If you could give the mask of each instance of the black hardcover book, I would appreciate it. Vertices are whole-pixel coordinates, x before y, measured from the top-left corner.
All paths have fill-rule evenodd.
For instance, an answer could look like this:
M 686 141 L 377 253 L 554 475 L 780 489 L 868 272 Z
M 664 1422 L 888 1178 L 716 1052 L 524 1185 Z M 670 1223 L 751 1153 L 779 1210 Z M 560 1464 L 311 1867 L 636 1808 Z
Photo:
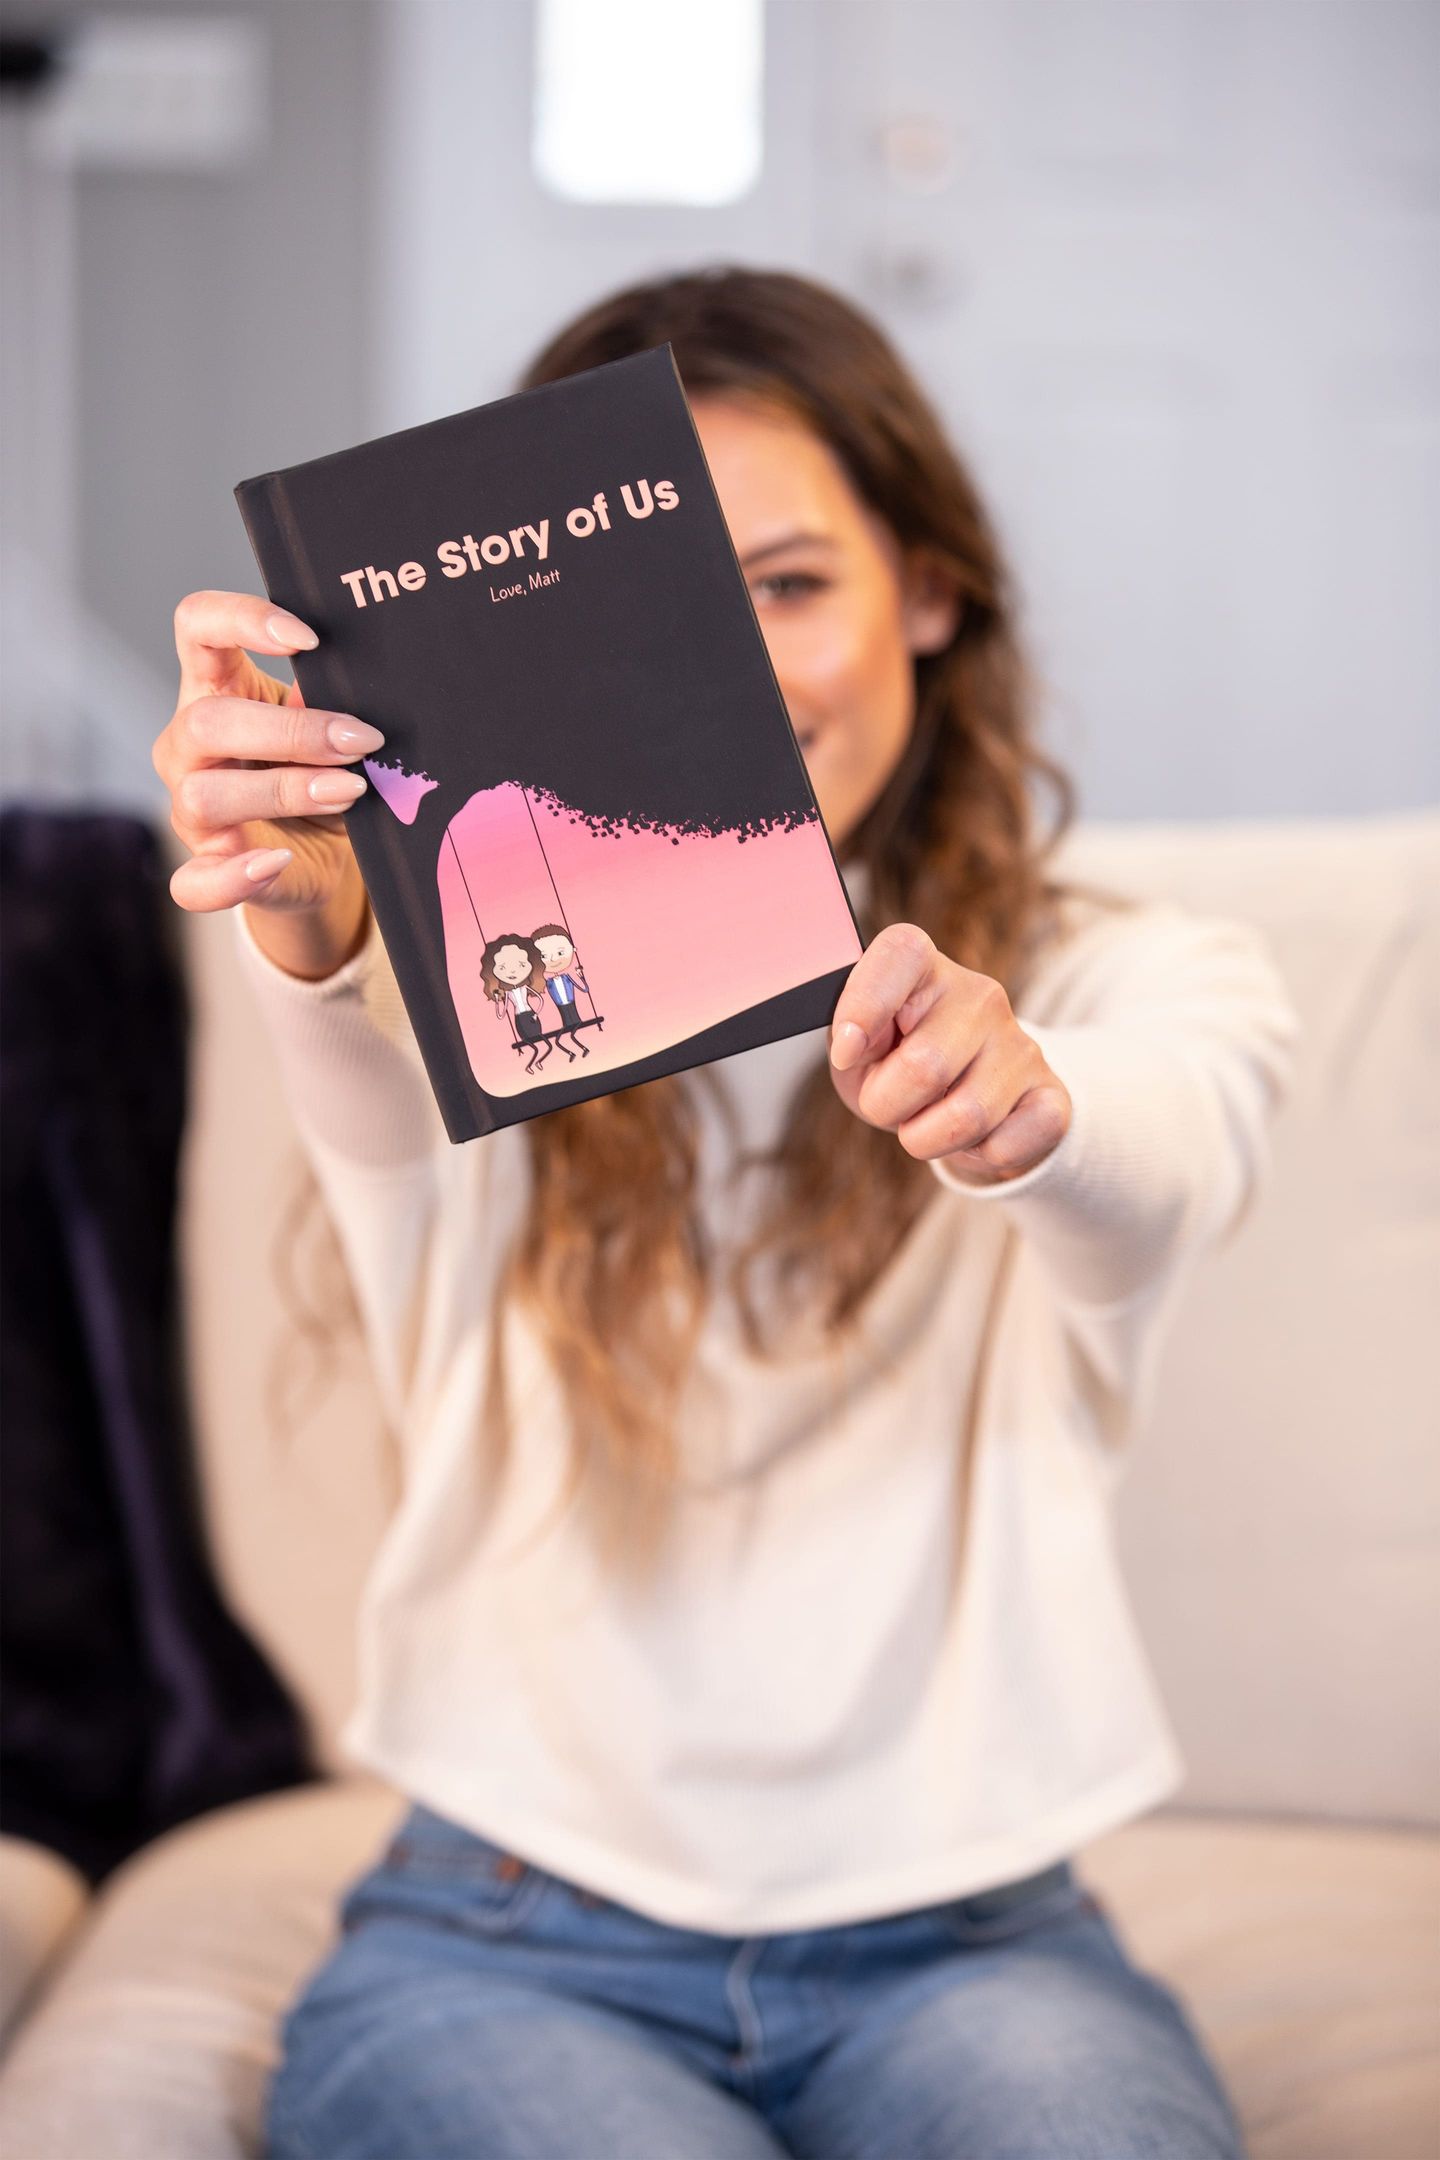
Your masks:
M 345 819 L 359 867 L 452 1142 L 827 1023 L 862 944 L 702 450 L 669 344 L 519 394 L 241 483 L 235 492 L 269 597 L 313 626 L 321 642 L 293 663 L 307 705 L 352 711 L 384 731 L 385 748 L 361 765 L 370 786 Z

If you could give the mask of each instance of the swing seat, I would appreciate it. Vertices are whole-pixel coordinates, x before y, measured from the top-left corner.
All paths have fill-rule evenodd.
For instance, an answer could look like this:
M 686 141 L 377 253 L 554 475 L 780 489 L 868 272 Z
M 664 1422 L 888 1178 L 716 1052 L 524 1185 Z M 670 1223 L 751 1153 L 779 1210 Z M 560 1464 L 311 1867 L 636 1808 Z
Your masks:
M 586 1028 L 595 1027 L 603 1029 L 605 1016 L 597 1014 L 593 1018 L 580 1020 L 573 1029 L 562 1027 L 542 1030 L 539 1036 L 526 1041 L 517 1036 L 512 1036 L 511 1045 L 512 1049 L 519 1052 L 534 1048 L 537 1043 L 557 1040 L 568 1034 L 576 1034 Z

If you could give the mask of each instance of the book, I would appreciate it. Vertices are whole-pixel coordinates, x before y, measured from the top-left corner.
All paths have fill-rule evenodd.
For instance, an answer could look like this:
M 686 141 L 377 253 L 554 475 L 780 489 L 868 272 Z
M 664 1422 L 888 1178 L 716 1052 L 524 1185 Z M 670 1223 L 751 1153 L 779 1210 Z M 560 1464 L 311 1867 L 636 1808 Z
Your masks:
M 704 455 L 669 343 L 522 392 L 239 483 L 234 492 L 269 597 L 313 627 L 320 644 L 292 661 L 307 706 L 353 712 L 384 732 L 384 749 L 359 763 L 369 784 L 345 824 L 449 1137 L 457 1145 L 521 1120 L 826 1025 L 863 943 Z

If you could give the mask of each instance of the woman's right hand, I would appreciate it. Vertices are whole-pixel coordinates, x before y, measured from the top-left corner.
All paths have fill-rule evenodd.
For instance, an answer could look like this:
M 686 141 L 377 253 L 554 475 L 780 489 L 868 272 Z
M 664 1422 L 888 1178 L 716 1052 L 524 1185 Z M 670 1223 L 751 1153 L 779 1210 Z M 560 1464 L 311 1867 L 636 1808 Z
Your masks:
M 307 709 L 296 685 L 286 685 L 255 665 L 250 652 L 283 656 L 315 647 L 319 639 L 300 621 L 257 595 L 201 590 L 185 596 L 175 611 L 175 631 L 181 681 L 176 710 L 152 748 L 152 763 L 171 793 L 171 825 L 192 856 L 171 875 L 170 892 L 181 908 L 204 913 L 247 903 L 266 910 L 324 912 L 357 888 L 360 879 L 342 817 L 366 786 L 363 774 L 348 772 L 350 762 L 380 749 L 384 735 L 355 716 Z

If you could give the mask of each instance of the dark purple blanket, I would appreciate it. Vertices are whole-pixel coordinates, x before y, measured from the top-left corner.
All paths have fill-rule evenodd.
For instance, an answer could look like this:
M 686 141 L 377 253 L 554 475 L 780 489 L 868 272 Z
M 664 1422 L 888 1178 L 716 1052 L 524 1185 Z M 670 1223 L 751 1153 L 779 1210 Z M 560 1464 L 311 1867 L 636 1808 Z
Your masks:
M 71 1859 L 94 1881 L 162 1829 L 224 1802 L 297 1783 L 313 1775 L 294 1704 L 218 1595 L 201 1529 L 184 1387 L 175 1257 L 177 1178 L 186 1093 L 187 1014 L 175 912 L 155 832 L 135 817 L 13 806 L 0 815 L 0 1829 L 41 1841 Z

